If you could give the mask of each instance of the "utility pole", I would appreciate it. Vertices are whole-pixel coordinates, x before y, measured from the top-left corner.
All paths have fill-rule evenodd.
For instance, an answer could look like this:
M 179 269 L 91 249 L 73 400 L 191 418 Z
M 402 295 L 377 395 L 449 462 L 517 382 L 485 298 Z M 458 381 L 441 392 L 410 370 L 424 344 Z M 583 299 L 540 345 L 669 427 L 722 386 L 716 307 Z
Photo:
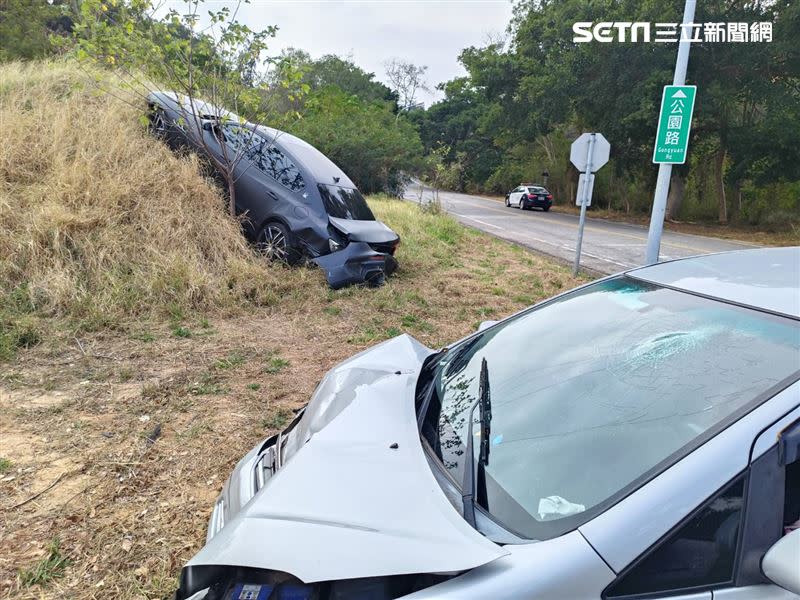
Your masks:
M 659 168 L 649 229 L 646 253 L 645 264 L 653 264 L 658 262 L 667 199 L 672 169 L 672 165 L 661 163 Z M 696 5 L 696 0 L 686 0 L 680 33 L 678 51 L 673 81 L 673 86 L 683 86 L 685 82 L 692 36 L 686 32 L 691 30 L 688 25 L 693 23 Z

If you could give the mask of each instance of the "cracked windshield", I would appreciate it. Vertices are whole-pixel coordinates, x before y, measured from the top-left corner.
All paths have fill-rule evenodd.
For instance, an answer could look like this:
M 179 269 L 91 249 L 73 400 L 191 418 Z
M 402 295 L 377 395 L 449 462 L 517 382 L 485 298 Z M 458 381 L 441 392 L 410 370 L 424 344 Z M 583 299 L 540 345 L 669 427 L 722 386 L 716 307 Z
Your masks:
M 485 508 L 505 525 L 523 535 L 539 539 L 552 537 L 576 527 L 609 502 L 632 488 L 640 478 L 656 474 L 662 461 L 719 427 L 797 369 L 796 353 L 800 345 L 800 330 L 794 321 L 712 301 L 629 278 L 615 278 L 575 292 L 542 308 L 525 313 L 450 351 L 437 369 L 437 395 L 441 400 L 437 442 L 433 444 L 453 478 L 462 482 L 468 417 L 477 398 L 481 358 L 487 359 L 491 389 L 492 414 L 489 463 L 486 467 Z M 479 430 L 477 409 L 471 430 L 477 455 Z

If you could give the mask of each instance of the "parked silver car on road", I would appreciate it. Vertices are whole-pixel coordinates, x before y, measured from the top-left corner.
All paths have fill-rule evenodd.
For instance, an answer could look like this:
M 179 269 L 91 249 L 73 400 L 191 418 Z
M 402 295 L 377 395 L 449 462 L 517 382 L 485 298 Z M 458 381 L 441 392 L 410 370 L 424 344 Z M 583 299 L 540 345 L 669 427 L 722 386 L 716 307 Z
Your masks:
M 350 358 L 325 375 L 307 406 L 285 431 L 258 444 L 237 466 L 214 507 L 206 545 L 183 569 L 177 600 L 354 599 L 547 599 L 798 600 L 800 594 L 800 324 L 800 247 L 724 253 L 664 263 L 600 280 L 534 306 L 436 352 L 404 335 Z

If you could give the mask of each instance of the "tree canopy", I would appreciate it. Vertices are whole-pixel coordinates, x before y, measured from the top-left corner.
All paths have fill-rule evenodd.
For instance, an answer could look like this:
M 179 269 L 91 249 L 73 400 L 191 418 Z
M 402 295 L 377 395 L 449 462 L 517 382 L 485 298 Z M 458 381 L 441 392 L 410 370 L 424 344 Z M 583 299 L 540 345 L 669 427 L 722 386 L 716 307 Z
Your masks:
M 684 2 L 677 0 L 599 0 L 589 3 L 582 0 L 541 0 L 517 3 L 506 42 L 464 49 L 459 59 L 469 74 L 440 86 L 445 97 L 416 118 L 427 151 L 442 143 L 449 147 L 448 163 L 462 171 L 461 186 L 466 189 L 503 193 L 523 180 L 538 180 L 546 170 L 561 202 L 572 200 L 577 175 L 568 163 L 568 145 L 581 131 L 600 131 L 611 141 L 613 162 L 601 174 L 596 191 L 600 203 L 627 210 L 648 212 L 657 168 L 650 163 L 662 86 L 671 83 L 677 45 L 662 43 L 573 43 L 572 25 L 577 21 L 627 21 L 680 22 Z M 692 45 L 687 82 L 699 86 L 688 165 L 675 170 L 674 187 L 685 190 L 683 203 L 673 202 L 672 217 L 727 220 L 730 216 L 757 224 L 775 213 L 800 221 L 800 200 L 794 199 L 800 178 L 800 95 L 800 5 L 789 0 L 770 2 L 711 0 L 699 4 L 695 22 L 771 22 L 774 26 L 773 42 L 729 43 L 697 43 Z M 781 200 L 771 207 L 764 202 L 778 190 Z

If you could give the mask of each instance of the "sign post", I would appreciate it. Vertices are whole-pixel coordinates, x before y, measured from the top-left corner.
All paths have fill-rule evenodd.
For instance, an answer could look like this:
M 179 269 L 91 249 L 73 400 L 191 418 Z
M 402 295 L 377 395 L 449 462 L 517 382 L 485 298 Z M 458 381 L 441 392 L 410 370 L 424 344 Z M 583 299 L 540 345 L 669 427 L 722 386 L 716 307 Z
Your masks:
M 658 132 L 652 161 L 659 164 L 659 168 L 648 236 L 645 264 L 653 264 L 658 262 L 668 192 L 673 164 L 681 164 L 685 162 L 693 104 L 696 90 L 695 86 L 684 86 L 691 43 L 690 33 L 695 13 L 696 0 L 685 0 L 678 52 L 672 86 L 666 86 L 663 93 Z M 683 110 L 689 107 L 688 118 L 682 118 L 680 128 L 670 130 L 668 121 L 666 128 L 662 128 L 662 119 L 670 117 L 670 113 L 665 114 L 665 107 L 671 110 L 673 100 L 683 101 Z M 667 135 L 671 131 L 669 142 L 675 140 L 676 130 L 678 143 L 683 141 L 682 152 L 666 151 Z M 679 91 L 686 95 L 686 98 L 676 97 L 667 99 L 670 88 L 673 94 Z M 691 107 L 689 101 L 689 89 L 691 89 Z M 669 143 L 670 149 L 677 144 Z M 679 101 L 675 106 L 680 106 Z
M 577 276 L 580 266 L 580 258 L 587 206 L 591 204 L 594 181 L 595 177 L 593 173 L 597 171 L 608 162 L 610 153 L 610 144 L 601 133 L 584 133 L 574 141 L 571 147 L 570 158 L 571 162 L 581 172 L 576 200 L 576 205 L 581 206 L 578 235 L 574 265 L 573 274 Z

